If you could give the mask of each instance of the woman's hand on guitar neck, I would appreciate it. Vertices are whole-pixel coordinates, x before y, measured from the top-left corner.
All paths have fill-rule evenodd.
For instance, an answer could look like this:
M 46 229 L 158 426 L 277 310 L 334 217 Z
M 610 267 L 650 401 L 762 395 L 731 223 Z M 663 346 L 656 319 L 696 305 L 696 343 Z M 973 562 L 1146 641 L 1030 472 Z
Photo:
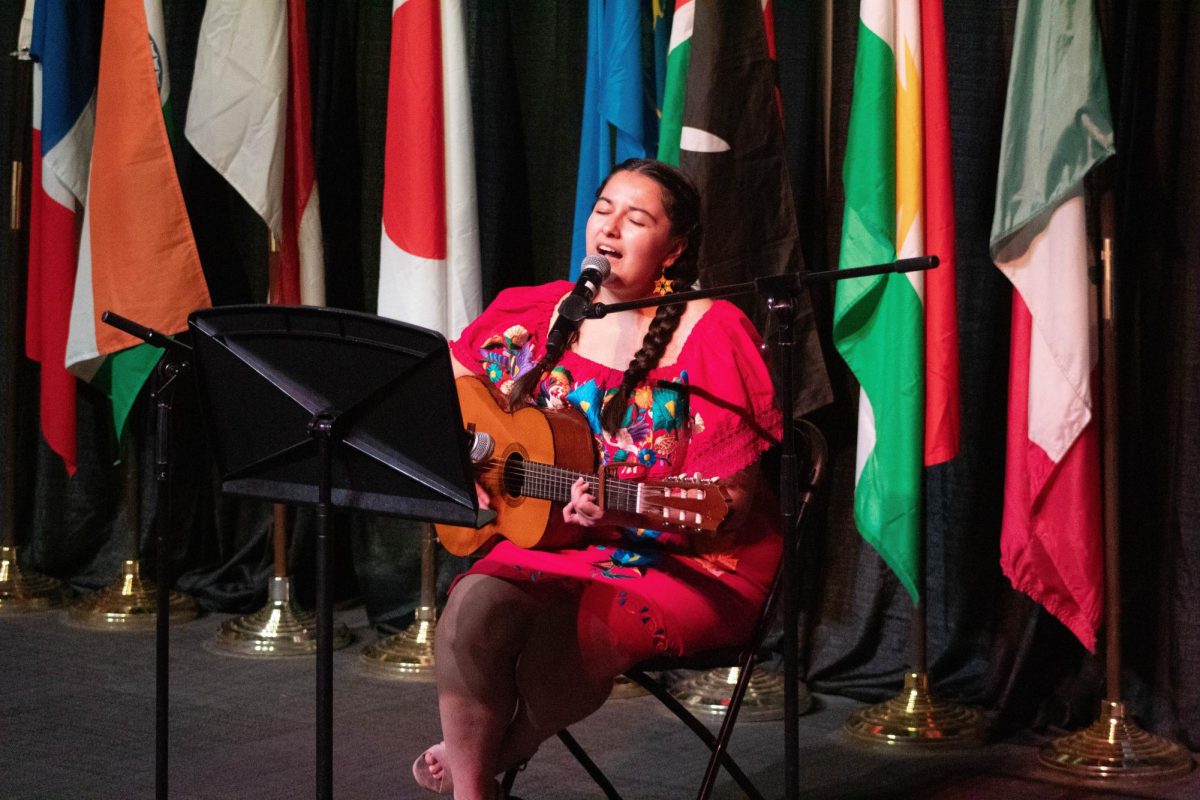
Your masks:
M 590 527 L 600 524 L 604 516 L 604 511 L 596 504 L 595 499 L 590 492 L 587 481 L 581 477 L 575 481 L 571 488 L 571 500 L 563 507 L 563 518 L 565 522 L 576 524 L 585 527 Z

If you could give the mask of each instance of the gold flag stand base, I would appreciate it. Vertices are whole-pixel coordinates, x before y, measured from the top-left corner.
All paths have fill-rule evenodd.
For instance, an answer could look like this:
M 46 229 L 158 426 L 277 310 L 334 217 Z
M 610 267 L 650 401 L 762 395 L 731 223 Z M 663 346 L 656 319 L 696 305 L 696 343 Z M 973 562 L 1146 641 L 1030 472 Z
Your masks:
M 413 624 L 404 630 L 381 639 L 365 647 L 360 655 L 360 663 L 369 674 L 380 677 L 419 681 L 434 679 L 434 643 L 436 627 L 436 609 L 432 606 L 418 606 Z
M 708 670 L 690 675 L 671 685 L 670 693 L 691 711 L 715 717 L 723 717 L 729 707 L 733 690 L 741 672 L 738 666 Z M 770 721 L 783 719 L 785 689 L 784 677 L 774 670 L 757 665 L 752 672 L 738 715 L 738 721 Z M 806 713 L 812 707 L 812 699 L 807 687 L 802 682 L 799 686 L 799 714 Z
M 30 570 L 20 570 L 17 561 L 17 548 L 8 546 L 0 546 L 0 614 L 36 612 L 59 606 L 63 603 L 63 585 L 57 580 Z
M 618 700 L 629 699 L 649 694 L 649 691 L 633 680 L 623 675 L 619 675 L 614 678 L 613 685 L 609 695 L 609 700 Z
M 83 627 L 106 630 L 145 630 L 155 627 L 157 615 L 157 588 L 151 580 L 141 578 L 138 560 L 125 560 L 121 578 L 115 583 L 86 595 L 70 607 L 68 618 L 72 623 Z M 176 592 L 170 592 L 169 621 L 173 624 L 189 621 L 198 616 L 198 608 L 192 599 Z
M 273 577 L 269 589 L 267 604 L 257 612 L 227 620 L 221 626 L 213 642 L 216 651 L 226 654 L 251 657 L 283 657 L 308 656 L 316 653 L 317 645 L 315 617 L 313 613 L 302 610 L 292 602 L 289 577 Z M 353 637 L 347 626 L 339 623 L 333 626 L 332 649 L 340 649 L 349 645 Z
M 1164 781 L 1178 778 L 1190 772 L 1193 767 L 1192 756 L 1176 743 L 1144 731 L 1126 716 L 1124 703 L 1120 701 L 1102 700 L 1099 719 L 1088 728 L 1060 738 L 1041 748 L 1039 759 L 1042 765 L 1080 779 L 1111 784 L 1116 781 Z
M 983 737 L 983 718 L 980 712 L 969 707 L 937 700 L 930 695 L 927 673 L 911 671 L 906 674 L 904 688 L 900 695 L 888 701 L 854 712 L 844 724 L 845 731 L 858 740 L 885 745 L 955 746 L 969 746 L 981 744 Z

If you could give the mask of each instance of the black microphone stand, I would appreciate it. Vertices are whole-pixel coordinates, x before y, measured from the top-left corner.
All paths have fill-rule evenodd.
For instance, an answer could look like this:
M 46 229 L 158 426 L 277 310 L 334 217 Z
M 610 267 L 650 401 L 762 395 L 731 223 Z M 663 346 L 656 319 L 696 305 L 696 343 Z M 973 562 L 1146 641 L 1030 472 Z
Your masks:
M 774 345 L 779 384 L 776 388 L 783 421 L 779 486 L 780 518 L 784 537 L 783 570 L 785 799 L 799 799 L 799 634 L 798 630 L 799 538 L 796 526 L 798 507 L 797 467 L 794 438 L 793 359 L 795 345 L 794 316 L 796 298 L 805 284 L 935 268 L 939 262 L 937 256 L 925 256 L 865 267 L 761 277 L 749 282 L 612 304 L 596 303 L 585 311 L 584 318 L 599 318 L 615 312 L 678 303 L 705 298 L 724 298 L 754 293 L 762 297 L 776 322 Z
M 192 348 L 182 342 L 109 311 L 103 311 L 101 321 L 164 351 L 156 367 L 156 380 L 153 396 L 156 406 L 155 474 L 159 492 L 160 505 L 156 523 L 156 669 L 155 800 L 166 800 L 168 793 L 168 753 L 169 685 L 170 563 L 167 540 L 172 512 L 171 482 L 172 476 L 172 457 L 171 422 L 174 393 L 179 378 L 191 368 Z

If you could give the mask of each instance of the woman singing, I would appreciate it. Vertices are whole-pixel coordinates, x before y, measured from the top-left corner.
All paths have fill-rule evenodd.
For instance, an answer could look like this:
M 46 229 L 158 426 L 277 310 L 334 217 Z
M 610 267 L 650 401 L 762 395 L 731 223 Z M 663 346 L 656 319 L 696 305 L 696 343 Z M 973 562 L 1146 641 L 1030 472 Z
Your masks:
M 782 550 L 775 502 L 759 473 L 759 457 L 780 435 L 781 421 L 755 329 L 730 302 L 705 300 L 613 314 L 584 322 L 563 352 L 544 352 L 545 337 L 571 284 L 561 281 L 541 286 L 506 290 L 452 345 L 456 375 L 481 375 L 507 397 L 510 409 L 529 404 L 550 408 L 572 406 L 587 418 L 603 463 L 622 465 L 618 477 L 631 480 L 685 474 L 719 479 L 731 497 L 731 511 L 716 534 L 687 535 L 613 526 L 582 480 L 575 483 L 561 520 L 580 534 L 578 547 L 554 550 L 522 549 L 502 540 L 457 581 L 438 625 L 435 656 L 443 737 L 414 761 L 413 776 L 427 790 L 469 800 L 500 797 L 496 775 L 529 759 L 544 740 L 596 710 L 608 697 L 614 677 L 648 656 L 684 654 L 743 643 L 749 636 Z M 682 172 L 659 162 L 635 159 L 619 164 L 600 187 L 587 227 L 587 251 L 605 256 L 613 266 L 595 298 L 609 304 L 687 289 L 698 279 L 699 194 Z

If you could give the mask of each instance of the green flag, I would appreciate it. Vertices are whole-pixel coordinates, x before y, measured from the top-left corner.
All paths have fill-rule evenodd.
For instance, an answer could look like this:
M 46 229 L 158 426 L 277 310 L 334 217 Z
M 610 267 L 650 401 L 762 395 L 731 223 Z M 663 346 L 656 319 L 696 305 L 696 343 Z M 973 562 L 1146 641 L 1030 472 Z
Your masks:
M 901 580 L 915 603 L 918 597 L 924 416 L 924 341 L 921 273 L 874 276 L 838 282 L 834 314 L 834 342 L 861 385 L 855 491 L 855 521 L 860 532 Z M 845 204 L 839 268 L 863 266 L 923 254 L 920 9 L 917 0 L 863 0 L 861 7 L 852 104 L 844 168 Z

